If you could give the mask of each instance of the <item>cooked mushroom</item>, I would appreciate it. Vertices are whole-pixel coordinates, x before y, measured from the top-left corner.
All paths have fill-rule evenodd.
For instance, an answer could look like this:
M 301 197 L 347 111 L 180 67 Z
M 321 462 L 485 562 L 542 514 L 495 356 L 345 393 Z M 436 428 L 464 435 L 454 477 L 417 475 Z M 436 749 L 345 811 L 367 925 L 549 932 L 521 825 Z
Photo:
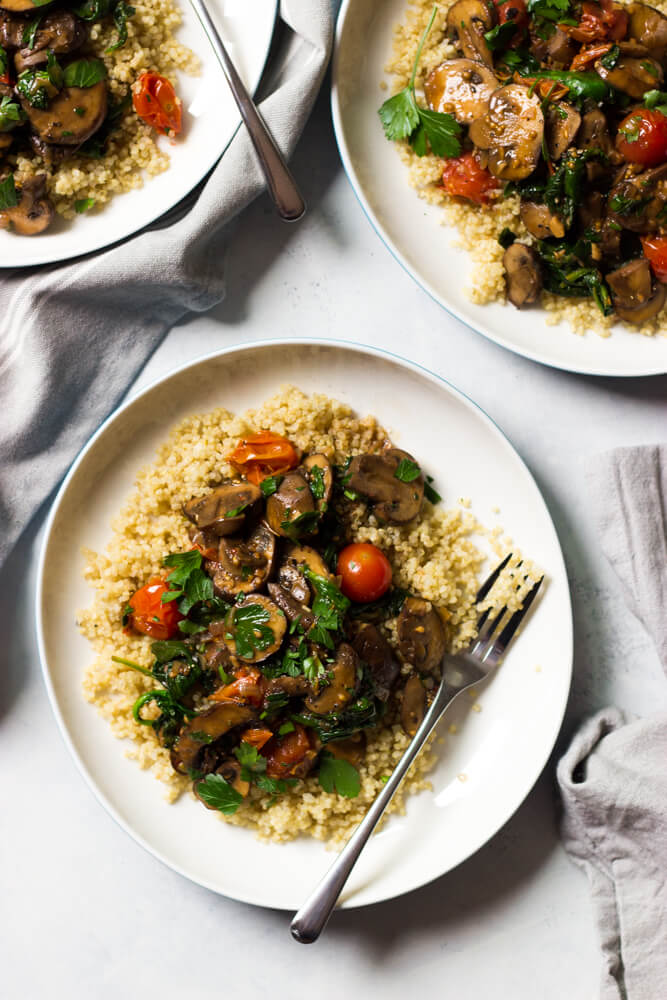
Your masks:
M 436 112 L 452 114 L 461 124 L 469 124 L 484 114 L 492 93 L 500 86 L 492 71 L 478 62 L 468 59 L 453 59 L 444 62 L 430 72 L 424 83 L 424 90 L 429 107 Z
M 46 15 L 40 23 L 31 47 L 24 47 L 22 37 L 20 50 L 15 56 L 14 60 L 17 72 L 21 73 L 28 68 L 46 63 L 49 51 L 59 55 L 72 52 L 81 47 L 87 39 L 88 33 L 86 23 L 69 10 L 57 10 Z
M 484 37 L 485 33 L 495 25 L 495 9 L 491 3 L 486 3 L 482 0 L 458 0 L 449 10 L 447 16 L 447 32 L 451 38 L 456 39 L 465 56 L 473 60 L 480 61 L 493 69 L 493 56 Z
M 298 621 L 305 631 L 315 623 L 315 617 L 307 606 L 301 603 L 288 591 L 284 589 L 281 585 L 274 583 L 269 583 L 267 588 L 272 599 L 275 603 L 283 612 L 290 622 Z
M 667 162 L 657 167 L 636 174 L 629 170 L 624 171 L 621 177 L 610 191 L 607 204 L 610 217 L 624 228 L 637 233 L 646 233 L 656 231 L 667 212 Z
M 226 616 L 224 640 L 231 654 L 246 663 L 258 663 L 272 655 L 280 648 L 287 629 L 287 620 L 285 614 L 272 600 L 262 595 L 252 594 L 233 606 Z
M 583 115 L 576 139 L 576 146 L 580 149 L 596 148 L 601 149 L 603 153 L 608 154 L 612 152 L 613 148 L 605 115 L 600 109 L 595 108 Z
M 642 257 L 625 264 L 606 275 L 606 280 L 611 290 L 616 313 L 622 319 L 634 324 L 641 324 L 653 318 L 663 307 L 665 300 L 665 286 L 659 282 L 653 289 L 651 270 L 648 260 Z
M 236 791 L 244 797 L 248 794 L 250 786 L 249 782 L 242 779 L 241 774 L 241 765 L 236 759 L 226 759 L 213 773 L 218 774 Z M 200 796 L 199 791 L 200 780 L 193 782 L 193 790 L 195 794 L 204 804 L 207 808 L 215 810 L 217 806 L 210 805 L 205 799 Z
M 580 113 L 570 104 L 563 101 L 556 104 L 550 103 L 548 107 L 545 119 L 545 132 L 550 158 L 555 161 L 560 159 L 572 143 L 580 127 L 582 119 Z
M 410 463 L 418 470 L 418 466 L 410 454 L 399 449 L 389 449 L 379 454 L 365 454 L 356 456 L 351 460 L 346 478 L 348 487 L 373 501 L 375 514 L 382 520 L 391 523 L 405 523 L 416 517 L 421 508 L 424 490 L 424 480 L 420 470 L 416 477 L 407 482 L 397 476 L 401 462 Z
M 662 63 L 667 53 L 667 17 L 661 12 L 646 4 L 637 2 L 629 4 L 628 11 L 630 16 L 628 32 L 629 36 L 645 46 L 652 58 Z
M 26 29 L 26 23 L 25 19 L 11 15 L 5 12 L 0 7 L 0 44 L 5 50 L 20 49 L 23 45 L 23 36 Z
M 387 701 L 400 672 L 400 667 L 389 644 L 380 631 L 372 624 L 362 624 L 353 642 L 354 648 L 361 660 L 368 664 L 373 683 L 374 694 L 381 701 Z
M 71 146 L 67 146 L 48 143 L 41 139 L 34 133 L 30 132 L 27 137 L 28 142 L 35 154 L 41 157 L 46 167 L 50 169 L 59 164 L 69 157 L 76 153 L 76 148 Z
M 180 773 L 186 773 L 193 768 L 197 757 L 202 749 L 236 727 L 254 721 L 258 716 L 257 710 L 248 706 L 243 706 L 233 702 L 226 702 L 198 714 L 182 727 L 177 740 L 171 752 L 172 767 Z
M 339 759 L 346 760 L 354 766 L 358 767 L 363 760 L 364 756 L 365 746 L 361 733 L 355 733 L 354 735 L 342 740 L 329 741 L 326 745 L 326 750 L 330 752 L 333 756 Z
M 17 206 L 0 211 L 0 228 L 7 228 L 11 225 L 17 234 L 27 236 L 37 235 L 47 229 L 54 217 L 54 209 L 45 192 L 46 178 L 44 174 L 38 174 L 23 181 L 20 190 L 20 197 Z
M 408 680 L 403 691 L 400 712 L 401 723 L 404 730 L 409 736 L 414 736 L 422 722 L 426 711 L 426 692 L 420 678 L 413 674 Z
M 298 469 L 285 476 L 277 491 L 268 498 L 266 506 L 266 517 L 272 532 L 283 537 L 296 537 L 311 534 L 317 529 L 318 515 L 314 499 L 305 476 Z
M 338 711 L 354 697 L 358 687 L 359 660 L 353 648 L 348 643 L 343 643 L 337 648 L 335 660 L 329 671 L 330 675 L 330 682 L 325 686 L 319 688 L 317 692 L 305 699 L 304 704 L 308 711 L 318 714 L 325 714 Z
M 515 242 L 504 252 L 503 261 L 505 269 L 506 285 L 508 298 L 518 309 L 535 303 L 538 299 L 542 286 L 541 266 L 538 254 L 533 248 L 519 242 Z
M 269 680 L 266 686 L 264 700 L 264 709 L 271 706 L 270 696 L 277 694 L 285 694 L 289 697 L 301 697 L 311 692 L 313 687 L 304 675 L 299 675 L 295 677 L 287 675 L 282 675 Z
M 312 454 L 306 458 L 302 464 L 302 468 L 305 472 L 310 484 L 311 491 L 316 500 L 318 509 L 325 510 L 331 498 L 333 487 L 333 473 L 331 464 L 326 456 L 322 454 Z
M 38 136 L 46 141 L 64 145 L 79 145 L 95 133 L 104 121 L 107 110 L 107 83 L 102 80 L 89 87 L 66 87 L 51 100 L 47 109 L 42 110 L 31 105 L 25 98 L 21 98 L 22 106 Z
M 291 544 L 286 548 L 284 561 L 279 571 L 279 578 L 281 585 L 291 590 L 293 589 L 287 582 L 292 578 L 292 571 L 297 571 L 301 573 L 301 578 L 306 586 L 312 591 L 302 571 L 306 569 L 317 575 L 329 580 L 334 579 L 321 555 L 313 548 L 307 545 Z M 304 603 L 309 599 L 307 594 L 303 599 Z M 294 595 L 299 599 L 297 594 L 293 590 Z
M 407 597 L 404 603 L 397 624 L 399 650 L 404 659 L 421 673 L 434 673 L 440 667 L 446 646 L 445 632 L 442 620 L 430 601 L 414 597 Z
M 641 99 L 648 90 L 659 89 L 663 79 L 663 73 L 661 65 L 653 59 L 625 57 L 620 57 L 612 69 L 607 69 L 600 59 L 594 63 L 594 67 L 600 77 L 613 87 L 636 99 Z
M 257 485 L 244 481 L 226 479 L 217 487 L 202 497 L 194 498 L 186 502 L 182 508 L 184 515 L 199 528 L 205 528 L 220 537 L 238 532 L 244 524 L 247 518 L 254 514 L 262 499 L 261 491 Z
M 565 234 L 565 227 L 560 217 L 549 209 L 547 205 L 521 199 L 520 216 L 529 233 L 538 239 L 546 239 L 551 237 L 562 238 Z
M 559 28 L 557 26 L 546 43 L 546 55 L 552 65 L 559 67 L 569 67 L 576 53 L 576 47 L 571 37 Z
M 496 176 L 506 180 L 520 180 L 532 173 L 539 159 L 544 129 L 544 117 L 539 99 L 526 88 L 517 84 L 510 84 L 498 89 L 491 97 L 488 110 L 484 116 L 471 124 L 469 132 L 470 138 L 477 147 L 488 151 L 488 169 Z
M 271 575 L 275 559 L 276 545 L 276 537 L 264 523 L 260 523 L 252 532 L 247 540 L 228 536 L 219 539 L 217 558 L 208 563 L 207 570 L 212 577 L 216 591 L 224 597 L 235 597 L 241 593 L 254 593 L 263 587 Z

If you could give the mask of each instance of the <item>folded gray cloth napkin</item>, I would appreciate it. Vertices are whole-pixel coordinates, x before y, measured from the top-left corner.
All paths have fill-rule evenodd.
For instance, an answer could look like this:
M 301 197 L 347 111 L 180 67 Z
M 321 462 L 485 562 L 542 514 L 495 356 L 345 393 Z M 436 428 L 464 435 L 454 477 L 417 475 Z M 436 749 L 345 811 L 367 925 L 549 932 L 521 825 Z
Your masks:
M 667 997 L 667 713 L 632 721 L 616 708 L 606 708 L 583 724 L 558 766 L 557 774 L 564 805 L 563 836 L 566 849 L 590 880 L 603 953 L 601 1000 L 662 1000 Z M 623 585 L 627 603 L 652 636 L 667 674 L 667 446 L 616 449 L 589 462 L 587 476 L 603 550 Z M 637 683 L 641 683 L 641 664 L 635 665 Z
M 68 264 L 39 269 L 0 271 L 0 503 L 0 565 L 30 518 L 54 488 L 85 441 L 122 396 L 171 326 L 189 311 L 204 311 L 224 298 L 224 252 L 229 233 L 228 223 L 264 189 L 264 180 L 247 133 L 242 127 L 201 190 L 177 213 L 134 238 L 100 254 Z M 281 0 L 280 15 L 290 29 L 270 66 L 271 91 L 259 107 L 283 153 L 291 156 L 319 90 L 331 49 L 334 15 L 331 0 Z

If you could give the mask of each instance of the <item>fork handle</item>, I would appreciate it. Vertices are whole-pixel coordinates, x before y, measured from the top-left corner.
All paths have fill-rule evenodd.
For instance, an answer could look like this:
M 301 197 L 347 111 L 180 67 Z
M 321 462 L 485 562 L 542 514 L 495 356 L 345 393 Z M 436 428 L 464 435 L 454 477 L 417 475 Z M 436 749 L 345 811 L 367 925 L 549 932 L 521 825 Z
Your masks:
M 466 688 L 452 690 L 443 684 L 438 690 L 436 696 L 411 742 L 386 784 L 320 883 L 295 915 L 290 926 L 291 934 L 298 942 L 306 944 L 315 942 L 326 925 L 342 890 L 361 852 L 408 770 L 449 704 Z
M 286 221 L 298 221 L 306 212 L 306 205 L 287 166 L 281 153 L 243 83 L 202 0 L 191 0 L 192 5 L 206 33 L 219 61 L 248 131 L 258 157 L 272 198 L 281 217 Z

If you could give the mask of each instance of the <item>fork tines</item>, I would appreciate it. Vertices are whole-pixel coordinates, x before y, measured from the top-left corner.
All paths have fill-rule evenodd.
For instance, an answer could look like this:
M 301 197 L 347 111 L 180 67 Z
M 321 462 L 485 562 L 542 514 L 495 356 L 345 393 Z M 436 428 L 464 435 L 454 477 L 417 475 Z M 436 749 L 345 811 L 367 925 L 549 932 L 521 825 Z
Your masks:
M 540 577 L 526 594 L 519 609 L 512 614 L 497 636 L 495 632 L 507 613 L 507 605 L 503 606 L 494 616 L 491 622 L 487 625 L 490 609 L 483 612 L 478 622 L 478 636 L 469 651 L 477 660 L 486 661 L 491 658 L 496 662 L 504 652 L 520 626 L 536 596 L 544 578 Z M 496 568 L 481 586 L 477 595 L 477 603 L 487 597 L 496 581 L 511 559 L 511 552 Z M 521 587 L 520 583 L 517 590 Z

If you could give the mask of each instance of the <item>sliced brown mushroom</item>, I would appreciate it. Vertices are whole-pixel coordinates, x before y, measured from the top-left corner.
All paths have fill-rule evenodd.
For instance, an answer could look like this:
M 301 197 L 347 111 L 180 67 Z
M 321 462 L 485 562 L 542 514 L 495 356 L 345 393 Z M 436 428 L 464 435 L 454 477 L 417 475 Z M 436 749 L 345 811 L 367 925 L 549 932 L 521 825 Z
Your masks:
M 182 727 L 171 753 L 172 766 L 180 773 L 186 773 L 192 769 L 201 750 L 236 727 L 256 720 L 259 714 L 256 709 L 230 702 L 226 702 L 198 714 Z
M 335 579 L 321 555 L 313 548 L 307 545 L 289 544 L 285 551 L 284 563 L 279 572 L 279 580 L 285 586 L 281 574 L 286 566 L 297 568 L 302 571 L 306 569 L 317 575 L 329 580 Z
M 27 137 L 28 142 L 35 154 L 41 158 L 47 168 L 51 169 L 76 153 L 76 147 L 53 144 L 48 143 L 40 139 L 35 133 L 30 132 Z
M 664 74 L 661 66 L 656 60 L 644 58 L 620 57 L 612 69 L 607 69 L 600 59 L 594 63 L 594 67 L 600 77 L 606 81 L 609 85 L 635 99 L 641 99 L 646 92 L 653 89 L 659 89 L 662 83 Z
M 20 50 L 15 56 L 14 60 L 17 72 L 21 73 L 26 69 L 46 63 L 49 50 L 57 55 L 73 52 L 84 44 L 88 36 L 86 23 L 69 10 L 57 10 L 46 15 L 40 22 L 32 47 L 24 47 L 22 43 Z
M 399 524 L 411 521 L 420 512 L 424 491 L 424 479 L 421 472 L 413 479 L 407 482 L 396 476 L 402 461 L 418 468 L 411 455 L 399 449 L 389 449 L 379 454 L 362 454 L 351 459 L 346 478 L 348 487 L 371 500 L 374 505 L 374 512 L 382 521 Z
M 352 646 L 343 642 L 337 649 L 335 661 L 328 669 L 330 680 L 326 686 L 318 688 L 317 692 L 305 699 L 304 704 L 308 711 L 318 714 L 325 714 L 341 710 L 354 696 L 358 688 L 359 660 Z
M 246 663 L 258 663 L 273 655 L 281 646 L 287 627 L 287 620 L 285 614 L 272 600 L 262 595 L 252 594 L 233 606 L 228 613 L 225 619 L 226 630 L 224 640 L 231 654 Z
M 329 741 L 326 745 L 326 750 L 339 759 L 345 760 L 357 768 L 363 760 L 365 752 L 365 744 L 361 733 L 355 733 L 354 735 L 343 740 Z
M 399 650 L 404 659 L 421 673 L 435 673 L 441 665 L 446 646 L 445 630 L 441 618 L 430 601 L 414 597 L 408 597 L 404 602 L 397 625 Z
M 271 598 L 284 613 L 290 623 L 297 622 L 301 625 L 304 631 L 311 627 L 315 621 L 315 617 L 307 606 L 301 603 L 288 591 L 284 589 L 281 585 L 274 583 L 268 583 L 268 590 Z
M 649 233 L 659 229 L 661 220 L 665 218 L 667 211 L 667 163 L 637 174 L 627 169 L 610 191 L 607 204 L 609 213 L 612 219 L 624 228 L 637 233 Z
M 470 125 L 469 136 L 477 147 L 488 151 L 488 169 L 496 176 L 506 180 L 519 180 L 531 175 L 539 160 L 544 130 L 544 117 L 539 99 L 526 88 L 517 84 L 510 84 L 498 89 L 491 97 L 488 110 L 485 115 Z
M 520 206 L 520 216 L 529 233 L 538 239 L 543 240 L 551 237 L 562 238 L 565 234 L 565 227 L 561 218 L 550 210 L 546 205 L 530 201 L 522 200 Z
M 459 46 L 467 58 L 484 63 L 488 68 L 493 68 L 493 56 L 484 37 L 485 33 L 495 25 L 495 9 L 491 3 L 487 3 L 482 0 L 458 0 L 449 10 L 447 16 L 447 32 L 450 37 L 457 40 Z
M 310 484 L 311 491 L 316 500 L 318 510 L 326 510 L 333 491 L 333 472 L 331 464 L 325 455 L 317 453 L 308 456 L 302 463 L 302 467 Z
M 260 523 L 251 533 L 247 540 L 231 536 L 220 538 L 216 560 L 208 562 L 207 569 L 212 577 L 215 589 L 222 597 L 235 597 L 241 593 L 249 594 L 260 590 L 266 583 L 272 574 L 276 550 L 276 538 L 266 524 Z
M 26 23 L 25 19 L 19 16 L 13 16 L 0 8 L 0 45 L 6 50 L 18 49 L 23 47 L 23 38 L 26 27 Z
M 277 694 L 285 694 L 289 697 L 302 697 L 312 692 L 312 687 L 310 683 L 304 675 L 299 675 L 295 677 L 287 675 L 281 675 L 268 681 L 265 692 L 263 709 L 270 707 L 270 696 Z
M 613 147 L 606 117 L 600 109 L 596 108 L 584 113 L 576 138 L 576 145 L 578 149 L 600 148 L 604 154 L 612 153 Z
M 54 217 L 54 209 L 45 192 L 46 178 L 44 174 L 38 174 L 33 177 L 24 180 L 20 188 L 20 198 L 17 205 L 11 208 L 0 211 L 0 228 L 7 228 L 11 226 L 17 234 L 25 236 L 38 235 L 48 228 Z
M 490 69 L 478 62 L 468 59 L 453 59 L 444 62 L 430 72 L 424 83 L 424 90 L 429 107 L 436 112 L 452 114 L 461 124 L 468 124 L 485 114 L 491 94 L 499 87 L 498 80 Z
M 559 161 L 574 140 L 580 127 L 582 119 L 580 114 L 572 105 L 565 102 L 558 102 L 557 104 L 549 103 L 545 120 L 545 131 L 547 144 L 550 156 L 553 161 Z
M 659 282 L 653 289 L 651 269 L 647 258 L 638 258 L 627 263 L 606 275 L 606 280 L 611 290 L 615 309 L 618 316 L 628 322 L 639 325 L 655 317 L 663 307 L 665 300 L 665 286 Z
M 202 497 L 196 497 L 183 504 L 182 510 L 186 517 L 201 529 L 205 528 L 220 537 L 238 532 L 244 524 L 256 511 L 261 503 L 262 493 L 258 486 L 245 481 L 226 479 L 218 486 Z
M 652 58 L 662 63 L 667 53 L 667 17 L 660 11 L 646 4 L 637 2 L 629 4 L 628 11 L 630 16 L 628 32 L 629 36 L 645 46 Z
M 266 506 L 266 517 L 272 531 L 277 535 L 290 538 L 299 537 L 311 534 L 317 529 L 319 517 L 315 502 L 304 474 L 296 469 L 285 476 L 277 491 L 268 498 Z
M 576 46 L 571 37 L 559 28 L 557 26 L 546 43 L 546 56 L 550 63 L 557 67 L 569 67 L 577 51 Z
M 240 763 L 236 759 L 226 759 L 213 773 L 219 775 L 236 791 L 245 798 L 248 794 L 250 786 L 249 781 L 243 780 Z M 213 810 L 217 809 L 217 806 L 211 805 L 203 798 L 200 796 L 199 791 L 200 780 L 196 780 L 193 784 L 193 792 L 204 804 L 208 808 Z
M 106 81 L 102 80 L 90 87 L 73 87 L 65 88 L 52 99 L 47 109 L 43 110 L 33 107 L 25 98 L 21 98 L 21 104 L 30 121 L 31 126 L 44 141 L 65 145 L 79 145 L 97 131 L 106 117 L 108 100 L 108 90 Z
M 534 304 L 538 299 L 542 286 L 541 264 L 538 255 L 534 249 L 516 241 L 504 252 L 503 261 L 505 271 L 507 294 L 510 301 L 518 308 Z
M 380 631 L 372 624 L 362 624 L 353 641 L 354 648 L 361 660 L 368 664 L 373 683 L 374 694 L 381 701 L 387 701 L 400 672 L 400 666 L 397 662 L 391 647 Z
M 400 714 L 401 724 L 405 732 L 410 736 L 414 736 L 422 722 L 425 715 L 427 702 L 426 691 L 419 677 L 412 675 L 408 680 L 404 689 L 401 703 Z

